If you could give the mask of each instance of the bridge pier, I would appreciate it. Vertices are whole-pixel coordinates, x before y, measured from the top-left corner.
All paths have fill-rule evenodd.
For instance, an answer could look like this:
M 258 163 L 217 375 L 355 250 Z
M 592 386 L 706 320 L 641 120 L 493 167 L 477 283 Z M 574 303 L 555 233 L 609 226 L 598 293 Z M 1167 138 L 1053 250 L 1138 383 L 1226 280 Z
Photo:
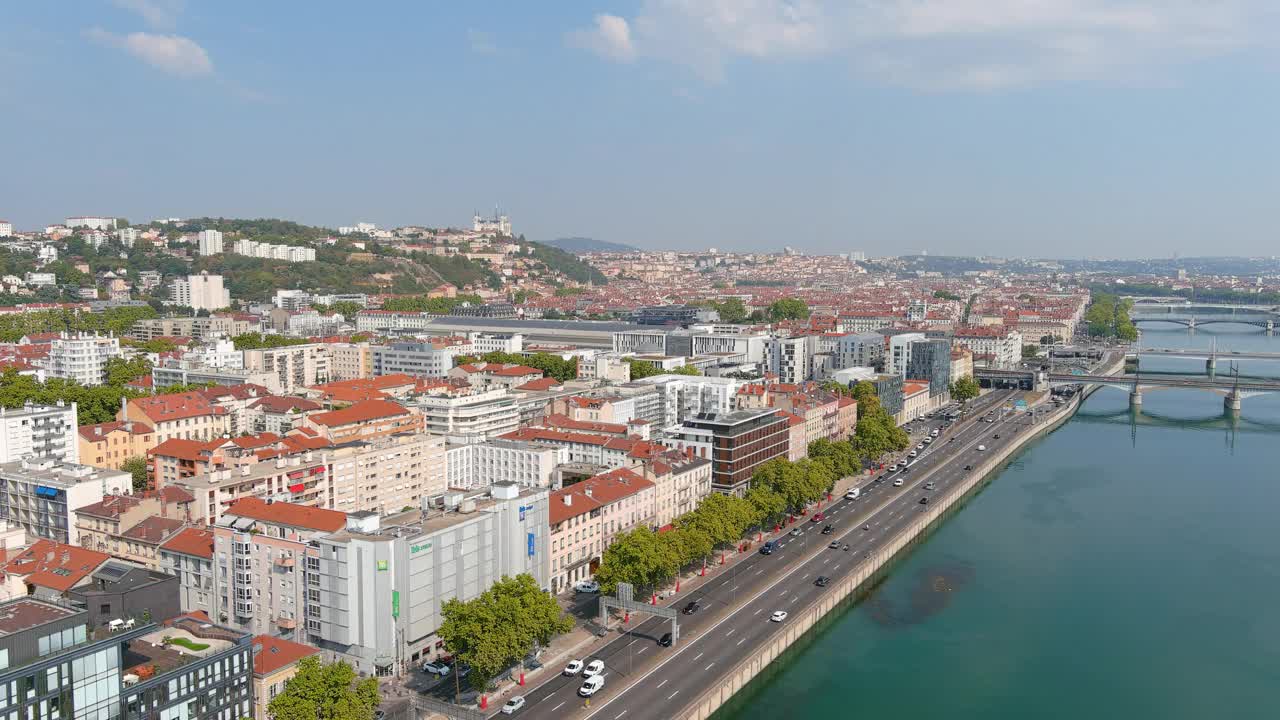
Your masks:
M 1266 323 L 1265 329 L 1267 334 L 1272 334 L 1274 331 L 1275 320 L 1268 319 Z
M 1193 331 L 1196 329 L 1196 320 L 1194 316 L 1187 319 L 1187 324 L 1188 328 Z
M 1216 364 L 1217 360 L 1216 357 L 1211 355 L 1206 361 L 1206 374 L 1213 376 L 1216 372 Z
M 1142 393 L 1139 391 L 1135 390 L 1130 392 L 1129 397 L 1130 405 L 1136 408 L 1140 408 L 1143 402 Z
M 1233 391 L 1224 398 L 1224 407 L 1227 412 L 1237 414 L 1241 412 L 1242 406 L 1242 395 L 1237 391 Z

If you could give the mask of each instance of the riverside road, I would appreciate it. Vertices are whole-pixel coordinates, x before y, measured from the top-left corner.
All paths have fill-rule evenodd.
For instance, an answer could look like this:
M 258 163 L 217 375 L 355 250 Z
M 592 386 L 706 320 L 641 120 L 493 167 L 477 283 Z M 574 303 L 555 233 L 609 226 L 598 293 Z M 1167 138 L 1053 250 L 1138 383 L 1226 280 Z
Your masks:
M 586 661 L 598 659 L 605 663 L 606 686 L 588 705 L 576 693 L 583 679 L 556 675 L 525 693 L 527 704 L 517 715 L 540 718 L 595 717 L 610 720 L 678 717 L 684 707 L 729 670 L 748 648 L 763 644 L 786 624 L 770 622 L 770 614 L 780 610 L 795 614 L 826 590 L 814 583 L 820 575 L 836 581 L 913 522 L 924 507 L 919 500 L 945 492 L 967 476 L 966 465 L 978 465 L 985 457 L 1028 430 L 1034 419 L 1025 412 L 1002 412 L 1003 404 L 1013 398 L 1014 391 L 995 391 L 974 402 L 968 419 L 956 424 L 924 450 L 905 474 L 894 473 L 861 482 L 862 496 L 854 501 L 841 499 L 823 507 L 823 522 L 799 521 L 776 536 L 781 547 L 771 556 L 754 554 L 735 563 L 696 590 L 680 594 L 667 604 L 678 609 L 695 598 L 702 606 L 695 615 L 680 615 L 681 639 L 674 648 L 659 647 L 656 641 L 670 626 L 657 619 L 635 618 L 625 633 L 620 632 L 581 658 Z M 994 423 L 978 421 L 987 409 L 994 410 Z M 820 534 L 826 523 L 834 525 L 833 535 Z M 832 540 L 851 549 L 827 549 Z M 903 487 L 893 487 L 893 481 L 901 476 Z M 934 483 L 934 490 L 924 490 L 925 483 Z

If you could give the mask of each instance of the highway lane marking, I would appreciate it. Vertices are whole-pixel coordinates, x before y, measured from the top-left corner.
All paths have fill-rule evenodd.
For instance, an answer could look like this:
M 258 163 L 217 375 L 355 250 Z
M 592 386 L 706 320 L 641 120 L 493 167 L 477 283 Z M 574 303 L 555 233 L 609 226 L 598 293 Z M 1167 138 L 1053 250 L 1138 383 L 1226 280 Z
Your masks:
M 758 575 L 763 573 L 763 568 L 756 570 L 758 571 L 754 574 Z
M 736 627 L 728 631 L 728 633 L 726 633 L 726 637 L 728 637 L 732 635 L 736 631 Z
M 655 687 L 660 688 L 663 686 L 669 681 L 669 679 L 665 679 L 660 683 Z
M 638 652 L 638 653 L 642 653 L 646 651 L 648 648 L 647 644 L 646 646 L 641 648 Z
M 704 672 L 709 670 L 716 664 L 713 662 L 704 668 Z
M 615 715 L 615 720 L 618 720 L 624 716 L 628 711 L 629 710 L 623 710 L 623 711 L 616 716 Z
M 557 711 L 564 705 L 565 705 L 566 701 L 562 701 L 562 702 L 558 704 L 554 709 L 553 707 L 553 713 Z
M 759 608 L 761 609 L 757 609 L 753 615 L 758 615 L 761 611 L 762 613 L 763 608 Z
M 798 598 L 798 596 L 793 596 L 790 601 L 791 603 L 795 603 Z
M 668 700 L 671 700 L 681 691 L 677 690 L 674 692 L 669 696 L 668 695 Z
M 739 646 L 745 642 L 747 638 L 743 637 L 735 644 Z
M 701 651 L 698 655 L 693 658 L 694 661 L 696 661 L 700 658 L 706 653 Z

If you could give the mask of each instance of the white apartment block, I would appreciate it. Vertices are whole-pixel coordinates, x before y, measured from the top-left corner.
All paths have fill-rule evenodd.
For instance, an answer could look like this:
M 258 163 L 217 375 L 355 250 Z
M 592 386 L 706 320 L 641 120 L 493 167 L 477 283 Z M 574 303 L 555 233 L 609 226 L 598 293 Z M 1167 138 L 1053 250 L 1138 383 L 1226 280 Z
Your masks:
M 358 343 L 329 343 L 330 365 L 330 375 L 331 381 L 339 381 L 370 378 L 373 374 L 372 347 L 367 341 Z
M 523 352 L 523 334 L 517 333 L 469 332 L 467 336 L 471 346 L 471 353 L 482 355 L 490 352 L 519 353 Z
M 659 375 L 632 381 L 631 385 L 656 388 L 660 406 L 658 425 L 661 429 L 678 426 L 687 418 L 703 413 L 720 414 L 731 412 L 735 407 L 736 392 L 746 381 L 731 378 L 675 375 Z M 637 402 L 637 418 L 650 419 Z
M 198 250 L 200 256 L 205 257 L 223 253 L 223 233 L 219 231 L 211 229 L 207 229 L 199 232 L 197 236 Z
M 516 430 L 519 423 L 519 409 L 515 401 L 506 388 L 496 388 L 463 396 L 426 396 L 414 401 L 411 406 L 424 417 L 424 428 L 426 432 L 447 436 L 451 435 L 488 439 Z
M 860 334 L 847 334 L 839 337 L 835 342 L 836 368 L 840 369 L 856 367 L 872 367 L 878 364 L 884 357 L 885 337 L 878 333 L 864 333 Z
M 414 331 L 426 331 L 430 329 L 435 316 L 425 312 L 392 311 L 384 310 L 363 310 L 356 315 L 356 328 L 358 332 L 367 333 L 390 333 Z
M 230 291 L 224 288 L 222 275 L 201 274 L 174 279 L 171 290 L 171 298 L 174 304 L 191 308 L 195 310 L 204 310 L 213 311 L 231 306 Z
M 292 262 L 315 261 L 316 256 L 314 248 L 268 243 L 245 239 L 239 239 L 233 245 L 233 252 L 243 256 Z
M 28 272 L 24 274 L 24 284 L 30 287 L 35 287 L 54 286 L 57 282 L 55 274 L 46 272 Z
M 132 248 L 140 237 L 140 232 L 135 228 L 127 227 L 116 230 L 115 234 L 121 245 L 127 248 Z
M 45 368 L 49 376 L 73 380 L 84 386 L 95 386 L 105 383 L 105 365 L 110 358 L 121 356 L 119 339 L 112 336 L 102 336 L 95 334 L 63 334 L 51 342 L 49 354 L 45 361 Z
M 116 229 L 117 222 L 116 218 L 109 217 L 84 216 L 86 217 L 68 217 L 65 224 L 67 228 L 83 228 L 106 231 Z
M 766 345 L 766 366 L 768 371 L 777 375 L 779 382 L 797 384 L 804 382 L 812 376 L 812 358 L 816 343 L 816 336 L 800 336 L 786 338 L 776 337 L 770 338 Z
M 61 400 L 54 406 L 34 405 L 29 401 L 23 407 L 15 409 L 0 408 L 0 463 L 8 463 L 30 458 L 50 457 L 66 463 L 79 463 L 79 443 L 77 435 L 77 403 L 63 404 Z
M 6 220 L 0 220 L 0 237 L 11 237 L 13 234 L 13 224 Z
M 973 354 L 975 363 L 984 362 L 995 368 L 1013 368 L 1021 361 L 1022 334 L 1016 330 L 1007 329 L 1002 326 L 977 326 L 956 330 L 953 341 L 955 346 L 968 348 Z
M 261 372 L 274 375 L 278 380 L 278 391 L 285 394 L 297 392 L 303 388 L 331 381 L 328 348 L 323 342 L 273 348 L 244 350 L 244 370 L 252 372 Z
M 510 482 L 525 487 L 551 488 L 556 486 L 555 473 L 557 466 L 569 462 L 569 448 L 545 444 L 498 439 L 482 443 L 451 444 L 447 447 L 446 468 L 446 479 L 449 488 L 467 490 L 483 489 L 498 483 Z
M 885 360 L 885 373 L 905 377 L 911 357 L 911 350 L 913 343 L 926 341 L 926 336 L 922 333 L 903 333 L 889 337 L 888 344 L 888 349 Z
M 631 376 L 631 368 L 625 357 L 617 353 L 597 353 L 579 357 L 577 367 L 577 378 L 584 380 L 602 380 L 607 382 L 620 383 L 630 382 Z
M 99 502 L 107 495 L 132 494 L 132 481 L 130 473 L 72 463 L 63 463 L 51 458 L 30 458 L 0 465 L 0 521 L 11 527 L 21 527 L 26 533 L 28 540 L 44 538 L 67 544 L 71 543 L 71 530 L 74 526 L 74 511 L 87 505 Z

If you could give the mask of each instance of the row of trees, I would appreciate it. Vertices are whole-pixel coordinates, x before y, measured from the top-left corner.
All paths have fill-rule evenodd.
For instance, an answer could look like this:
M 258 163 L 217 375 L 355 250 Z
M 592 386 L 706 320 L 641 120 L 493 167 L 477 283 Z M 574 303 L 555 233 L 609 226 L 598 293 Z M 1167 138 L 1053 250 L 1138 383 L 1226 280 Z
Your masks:
M 232 337 L 236 350 L 270 349 L 313 342 L 311 339 L 282 336 L 277 334 L 265 334 L 251 332 Z
M 1133 300 L 1122 300 L 1119 296 L 1106 293 L 1100 293 L 1094 295 L 1084 317 L 1087 324 L 1088 334 L 1093 337 L 1114 338 L 1123 341 L 1135 341 L 1138 336 L 1137 330 L 1129 315 Z
M 951 399 L 963 402 L 976 398 L 980 393 L 981 388 L 977 381 L 971 376 L 966 376 L 953 381 L 949 388 Z
M 548 376 L 563 382 L 573 379 L 577 377 L 577 358 L 565 359 L 557 355 L 546 353 L 538 353 L 528 356 L 498 351 L 494 351 L 478 356 L 459 356 L 456 360 L 457 365 L 479 362 L 506 364 L 516 364 L 534 368 L 542 371 Z
M 672 374 L 698 376 L 702 374 L 697 368 L 687 364 L 671 370 L 665 370 L 653 363 L 644 360 L 626 359 L 630 367 L 631 378 L 635 380 L 663 374 Z
M 123 384 L 130 373 L 115 366 L 116 372 L 111 375 L 114 382 L 88 388 L 74 381 L 63 378 L 50 378 L 42 384 L 29 375 L 22 375 L 14 368 L 6 369 L 0 377 L 0 405 L 10 409 L 22 407 L 28 400 L 36 404 L 53 405 L 60 401 L 67 404 L 77 403 L 78 425 L 89 425 L 113 420 L 121 406 L 122 399 L 146 396 L 146 392 L 125 388 Z
M 484 691 L 500 673 L 525 657 L 537 647 L 548 644 L 552 638 L 573 629 L 573 620 L 564 614 L 554 597 L 542 591 L 531 575 L 521 574 L 514 577 L 504 577 L 479 596 L 469 601 L 449 600 L 442 607 L 443 621 L 437 633 L 448 651 L 472 669 L 467 679 L 475 689 Z
M 24 313 L 14 313 L 0 316 L 0 342 L 18 342 L 23 336 L 40 333 L 59 332 L 91 332 L 125 334 L 137 320 L 158 317 L 157 312 L 150 306 L 130 307 L 108 308 L 100 312 L 80 312 L 62 309 Z
M 383 305 L 384 310 L 408 312 L 427 312 L 433 314 L 447 314 L 464 303 L 468 302 L 476 305 L 483 304 L 483 300 L 479 295 L 462 294 L 452 298 L 419 296 L 390 298 L 385 301 Z
M 324 664 L 316 654 L 299 660 L 296 673 L 285 684 L 284 690 L 270 700 L 267 710 L 270 716 L 276 720 L 372 720 L 380 701 L 379 685 L 377 677 L 359 678 L 351 666 L 344 662 Z

